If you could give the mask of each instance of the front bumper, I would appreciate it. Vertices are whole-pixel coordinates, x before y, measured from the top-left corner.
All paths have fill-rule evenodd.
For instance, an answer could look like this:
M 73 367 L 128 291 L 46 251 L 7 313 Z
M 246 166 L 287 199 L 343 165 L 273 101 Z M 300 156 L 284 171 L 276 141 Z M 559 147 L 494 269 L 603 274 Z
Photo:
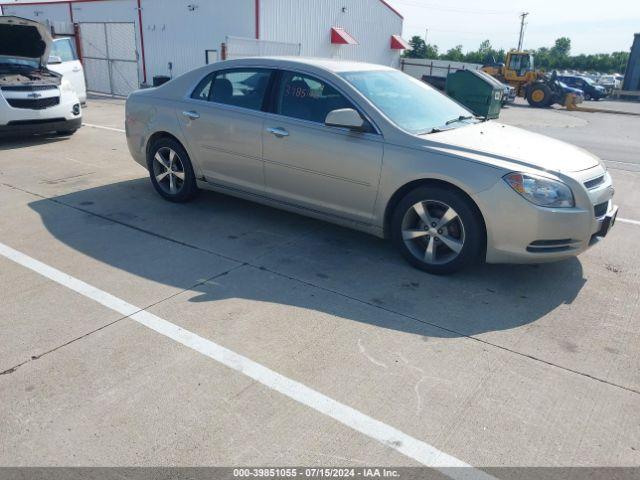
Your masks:
M 79 129 L 82 125 L 82 117 L 69 120 L 63 119 L 41 120 L 20 121 L 12 122 L 6 125 L 0 125 L 0 136 L 16 136 L 38 134 L 43 134 L 60 131 L 71 131 Z
M 486 262 L 491 263 L 538 263 L 556 261 L 576 256 L 589 248 L 607 234 L 615 222 L 618 208 L 612 202 L 613 192 L 610 176 L 600 167 L 575 175 L 581 178 L 570 185 L 576 199 L 576 208 L 548 208 L 536 206 L 518 195 L 505 182 L 500 181 L 490 189 L 473 196 L 483 214 L 487 230 L 487 243 Z M 595 188 L 589 189 L 583 187 L 583 182 L 599 175 L 603 175 L 605 180 Z
M 11 105 L 5 96 L 10 95 L 14 97 L 26 95 L 20 92 L 13 92 L 9 93 L 0 91 L 0 135 L 6 136 L 11 135 L 22 135 L 73 130 L 80 128 L 82 120 L 82 111 L 79 100 L 73 91 L 59 91 L 59 103 L 50 107 L 35 109 L 26 107 L 18 108 Z

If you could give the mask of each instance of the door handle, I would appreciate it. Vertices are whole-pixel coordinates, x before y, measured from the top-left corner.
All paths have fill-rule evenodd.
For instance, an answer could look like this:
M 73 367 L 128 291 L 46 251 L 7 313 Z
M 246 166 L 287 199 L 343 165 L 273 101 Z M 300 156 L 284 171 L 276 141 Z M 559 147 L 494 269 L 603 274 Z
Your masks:
M 289 136 L 289 132 L 286 130 L 282 128 L 276 127 L 278 128 L 268 128 L 267 131 L 275 136 L 279 138 L 281 138 Z
M 76 67 L 77 68 L 73 68 L 72 71 L 73 72 L 75 72 L 76 73 L 81 71 L 81 69 Z
M 195 120 L 200 118 L 200 114 L 198 112 L 194 111 L 183 111 L 182 114 L 186 117 L 192 120 Z

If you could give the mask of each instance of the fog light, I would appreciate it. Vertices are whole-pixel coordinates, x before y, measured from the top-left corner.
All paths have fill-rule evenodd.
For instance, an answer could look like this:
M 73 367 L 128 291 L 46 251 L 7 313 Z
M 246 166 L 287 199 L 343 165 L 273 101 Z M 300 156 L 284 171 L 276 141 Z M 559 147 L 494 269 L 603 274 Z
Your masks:
M 72 113 L 75 115 L 79 115 L 80 113 L 80 104 L 75 104 L 72 109 Z

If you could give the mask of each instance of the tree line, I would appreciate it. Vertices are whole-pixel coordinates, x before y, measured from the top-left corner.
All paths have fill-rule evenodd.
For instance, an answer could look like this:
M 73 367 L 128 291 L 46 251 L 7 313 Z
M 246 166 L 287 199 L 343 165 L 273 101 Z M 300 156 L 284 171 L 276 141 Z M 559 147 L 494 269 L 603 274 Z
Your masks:
M 565 36 L 557 39 L 552 47 L 542 47 L 536 50 L 529 50 L 534 54 L 536 68 L 546 70 L 563 69 L 589 71 L 595 71 L 605 73 L 624 73 L 629 56 L 629 52 L 620 51 L 611 53 L 571 55 L 571 40 Z M 495 50 L 489 40 L 484 40 L 476 51 L 463 52 L 463 45 L 458 45 L 441 54 L 437 45 L 427 44 L 422 37 L 415 35 L 410 40 L 411 49 L 405 51 L 403 56 L 407 58 L 419 58 L 434 59 L 483 64 L 493 63 L 493 61 L 504 62 L 507 52 L 503 49 Z

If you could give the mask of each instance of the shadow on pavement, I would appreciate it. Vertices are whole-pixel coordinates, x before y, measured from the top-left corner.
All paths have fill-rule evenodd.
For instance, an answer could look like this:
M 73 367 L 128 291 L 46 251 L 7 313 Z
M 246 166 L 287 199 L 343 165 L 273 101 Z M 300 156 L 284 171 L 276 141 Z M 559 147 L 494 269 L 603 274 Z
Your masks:
M 5 151 L 48 144 L 51 144 L 68 140 L 71 137 L 63 135 L 24 135 L 22 136 L 0 136 L 0 151 Z
M 159 198 L 145 177 L 94 188 L 31 203 L 30 207 L 39 214 L 45 227 L 61 242 L 79 252 L 118 269 L 155 282 L 186 288 L 193 285 L 173 285 L 172 276 L 180 265 L 180 259 L 149 265 L 149 254 L 144 238 L 163 237 L 192 248 L 181 249 L 185 256 L 214 253 L 247 265 L 256 271 L 239 278 L 241 268 L 215 281 L 219 287 L 204 284 L 196 288 L 192 302 L 213 302 L 232 297 L 283 304 L 319 311 L 351 320 L 428 337 L 455 337 L 511 329 L 534 322 L 559 306 L 573 302 L 586 281 L 580 263 L 576 258 L 557 263 L 537 265 L 485 265 L 448 277 L 430 276 L 407 265 L 386 241 L 364 234 L 217 193 L 205 192 L 190 204 L 172 204 Z M 134 245 L 111 227 L 112 221 L 140 230 L 140 243 Z M 326 295 L 308 295 L 308 289 L 283 288 L 278 276 L 286 283 L 300 281 L 324 289 Z M 328 290 L 349 297 L 349 301 L 327 301 Z M 382 309 L 372 316 L 372 305 Z M 80 210 L 74 212 L 60 203 Z

